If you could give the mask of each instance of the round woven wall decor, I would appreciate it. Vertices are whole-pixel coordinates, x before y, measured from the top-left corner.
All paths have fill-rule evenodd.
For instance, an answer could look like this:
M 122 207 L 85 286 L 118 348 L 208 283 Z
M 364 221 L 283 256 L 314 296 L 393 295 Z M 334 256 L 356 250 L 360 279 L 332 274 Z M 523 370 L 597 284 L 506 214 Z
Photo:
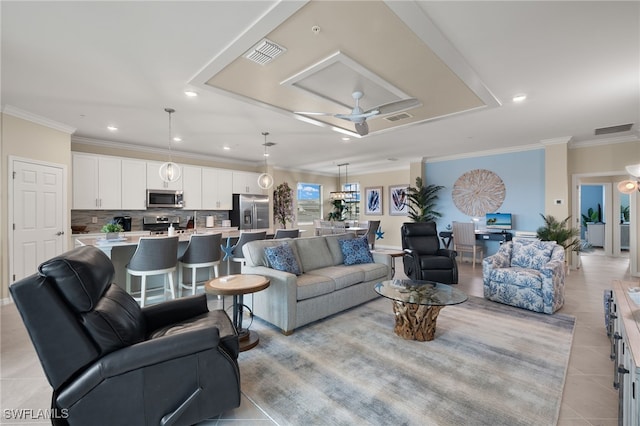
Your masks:
M 452 196 L 455 206 L 462 212 L 470 216 L 476 217 L 480 217 L 490 212 L 496 212 L 502 204 L 506 195 L 506 191 L 505 186 L 502 180 L 498 175 L 491 171 L 483 169 L 476 169 L 465 173 L 456 180 L 453 187 Z

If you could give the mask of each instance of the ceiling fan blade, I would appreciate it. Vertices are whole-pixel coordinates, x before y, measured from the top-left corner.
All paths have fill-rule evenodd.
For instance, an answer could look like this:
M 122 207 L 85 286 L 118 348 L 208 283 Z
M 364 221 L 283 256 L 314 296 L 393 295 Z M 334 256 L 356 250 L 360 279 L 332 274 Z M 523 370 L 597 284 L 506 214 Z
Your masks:
M 358 134 L 362 136 L 366 136 L 369 132 L 369 127 L 367 122 L 365 121 L 364 121 L 360 123 L 355 123 L 355 128 Z
M 333 116 L 336 114 L 332 113 L 316 112 L 308 112 L 298 111 L 294 111 L 294 114 L 306 115 L 310 115 L 329 116 Z
M 376 115 L 380 112 L 376 109 L 374 109 L 369 111 L 360 113 L 340 114 L 335 114 L 335 117 L 354 122 L 358 123 Z
M 371 109 L 370 111 L 377 110 L 380 115 L 384 115 L 402 111 L 422 105 L 418 99 L 414 98 L 409 98 L 384 104 Z

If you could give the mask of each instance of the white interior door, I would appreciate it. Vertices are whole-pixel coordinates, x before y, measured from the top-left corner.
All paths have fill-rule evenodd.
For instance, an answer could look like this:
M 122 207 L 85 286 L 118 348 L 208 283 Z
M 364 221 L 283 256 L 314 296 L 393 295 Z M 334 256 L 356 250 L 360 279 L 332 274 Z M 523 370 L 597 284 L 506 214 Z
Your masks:
M 57 256 L 66 250 L 66 228 L 64 173 L 63 167 L 20 160 L 12 160 L 13 181 L 11 209 L 13 226 L 11 250 L 12 282 L 23 278 L 36 272 L 39 264 L 50 258 Z

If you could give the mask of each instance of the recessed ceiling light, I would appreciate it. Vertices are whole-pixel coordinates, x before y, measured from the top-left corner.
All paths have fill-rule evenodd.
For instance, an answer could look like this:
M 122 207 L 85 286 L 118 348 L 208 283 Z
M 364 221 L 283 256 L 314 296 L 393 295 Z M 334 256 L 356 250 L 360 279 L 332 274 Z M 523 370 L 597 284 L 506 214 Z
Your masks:
M 181 142 L 183 140 L 179 137 L 173 137 L 173 141 L 177 142 Z
M 117 131 L 118 129 L 118 127 L 111 125 L 110 124 L 107 128 L 108 130 L 113 131 Z
M 228 146 L 223 146 L 223 150 L 230 150 L 232 149 Z
M 513 102 L 521 102 L 525 100 L 526 100 L 527 96 L 526 94 L 519 94 L 517 95 L 516 95 L 512 98 Z
M 198 93 L 194 91 L 188 90 L 184 92 L 186 96 L 191 97 L 197 97 L 198 95 Z
M 348 137 L 342 137 L 341 139 L 344 141 L 348 141 L 351 139 Z

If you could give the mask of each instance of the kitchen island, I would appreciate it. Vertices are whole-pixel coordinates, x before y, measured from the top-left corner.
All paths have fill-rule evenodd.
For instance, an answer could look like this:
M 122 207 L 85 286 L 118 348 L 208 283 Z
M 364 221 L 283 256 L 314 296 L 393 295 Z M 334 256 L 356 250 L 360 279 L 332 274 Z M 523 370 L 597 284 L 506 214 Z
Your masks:
M 121 233 L 121 237 L 116 240 L 107 240 L 102 236 L 89 235 L 79 236 L 75 239 L 75 246 L 95 246 L 101 250 L 111 258 L 115 271 L 114 282 L 125 290 L 126 283 L 126 267 L 137 247 L 140 238 L 145 237 L 162 237 L 167 235 L 151 235 L 150 233 L 136 232 L 128 233 Z M 227 245 L 227 240 L 230 245 L 235 244 L 239 238 L 240 232 L 236 227 L 222 227 L 218 228 L 207 228 L 203 231 L 198 229 L 197 234 L 205 234 L 222 233 L 222 245 Z M 182 256 L 188 244 L 191 235 L 194 231 L 188 230 L 176 233 L 179 239 L 178 257 Z M 228 270 L 227 261 L 221 261 L 219 271 L 220 275 L 228 275 Z M 162 285 L 162 277 L 149 277 L 148 281 L 151 286 L 157 285 Z M 204 269 L 198 272 L 197 280 L 204 280 L 208 277 Z M 134 291 L 139 288 L 139 279 L 133 276 L 132 285 Z M 272 238 L 275 231 L 272 229 L 267 229 L 267 238 Z M 178 278 L 176 273 L 176 284 Z

